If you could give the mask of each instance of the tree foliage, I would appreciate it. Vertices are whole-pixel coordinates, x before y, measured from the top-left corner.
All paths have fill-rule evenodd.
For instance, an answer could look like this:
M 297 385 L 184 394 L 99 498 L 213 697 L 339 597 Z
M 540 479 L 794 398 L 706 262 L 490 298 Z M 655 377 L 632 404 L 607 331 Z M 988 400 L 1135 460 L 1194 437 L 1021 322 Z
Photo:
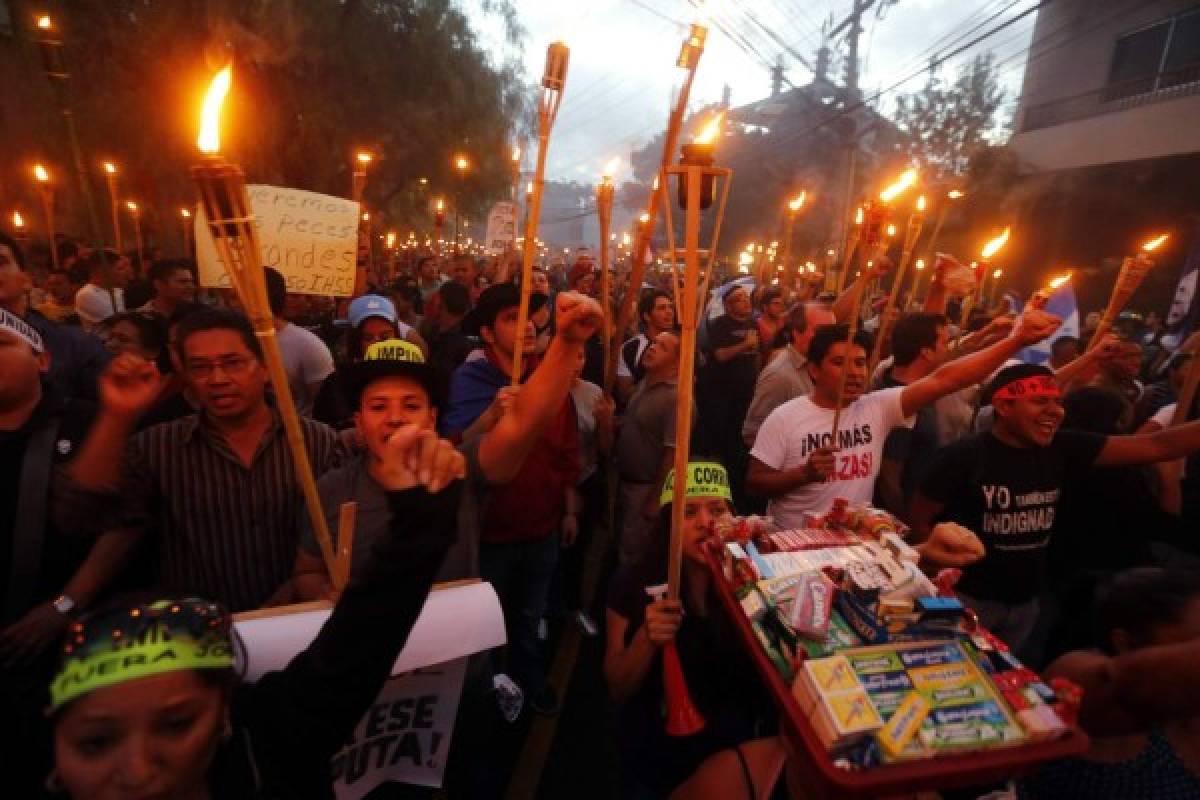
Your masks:
M 964 175 L 973 153 L 988 144 L 989 136 L 997 126 L 996 116 L 1007 94 L 998 84 L 993 54 L 988 53 L 977 56 L 959 69 L 957 76 L 949 85 L 935 78 L 923 90 L 897 97 L 894 120 L 907 140 L 905 145 L 909 155 L 926 167 L 924 174 L 941 178 Z
M 462 198 L 464 214 L 477 216 L 493 198 L 507 193 L 511 178 L 508 156 L 516 130 L 527 124 L 528 92 L 515 50 L 500 64 L 484 48 L 464 11 L 452 0 L 74 0 L 63 5 L 59 18 L 73 75 L 72 92 L 86 161 L 111 158 L 122 165 L 124 190 L 164 216 L 158 223 L 172 237 L 175 208 L 192 200 L 186 168 L 193 160 L 199 100 L 211 74 L 225 62 L 234 63 L 234 88 L 226 107 L 223 148 L 244 167 L 250 182 L 275 183 L 338 195 L 350 193 L 352 153 L 361 148 L 375 152 L 364 201 L 397 228 L 426 228 L 432 197 Z M 29 118 L 37 152 L 15 154 L 23 162 L 40 156 L 66 169 L 69 161 L 56 114 Z M 522 36 L 511 0 L 481 0 L 481 13 L 499 17 L 511 45 Z M 458 151 L 469 155 L 472 169 L 461 182 L 451 164 Z M 96 174 L 96 197 L 104 197 Z M 46 80 L 36 69 L 32 80 Z M 71 214 L 78 227 L 83 215 Z

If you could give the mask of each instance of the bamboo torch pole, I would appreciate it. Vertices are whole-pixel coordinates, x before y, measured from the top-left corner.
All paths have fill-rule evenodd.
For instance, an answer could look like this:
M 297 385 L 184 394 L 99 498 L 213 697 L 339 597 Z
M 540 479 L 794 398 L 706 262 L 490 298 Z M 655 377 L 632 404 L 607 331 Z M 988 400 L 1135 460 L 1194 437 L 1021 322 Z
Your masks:
M 1107 306 L 1102 318 L 1087 347 L 1088 351 L 1092 350 L 1108 331 L 1148 273 L 1154 264 L 1150 254 L 1169 238 L 1167 234 L 1163 234 L 1145 243 L 1136 256 L 1124 258 Z
M 864 217 L 863 207 L 859 207 L 856 211 L 854 223 L 850 229 L 842 262 L 837 281 L 836 292 L 839 296 L 844 290 L 847 273 L 854 262 L 854 258 L 862 233 L 862 228 Z
M 669 116 L 661 159 L 659 172 L 652 187 L 645 212 L 634 243 L 628 288 L 621 301 L 614 333 L 619 337 L 629 328 L 635 317 L 640 287 L 645 274 L 645 255 L 648 250 L 655 229 L 657 212 L 665 191 L 664 176 L 676 149 L 697 66 L 704 49 L 708 28 L 698 24 L 693 24 L 679 54 L 676 65 L 685 70 L 683 82 Z
M 683 147 L 679 166 L 665 168 L 662 176 L 675 175 L 680 182 L 679 198 L 685 212 L 684 239 L 684 271 L 678 315 L 680 322 L 680 360 L 676 409 L 676 441 L 672 493 L 671 534 L 668 565 L 667 596 L 673 600 L 679 600 L 682 580 L 683 535 L 692 420 L 696 342 L 701 300 L 707 293 L 707 284 L 712 274 L 732 171 L 713 166 L 713 148 L 722 118 L 718 115 L 696 141 Z M 705 727 L 705 720 L 691 701 L 675 646 L 672 641 L 663 649 L 663 661 L 668 733 L 674 736 L 692 735 Z M 703 286 L 701 280 L 700 212 L 711 206 L 716 192 L 715 181 L 723 177 L 723 184 L 711 240 L 706 252 Z M 664 195 L 663 207 L 672 265 L 677 261 L 669 202 Z
M 276 336 L 267 294 L 255 219 L 252 213 L 241 168 L 225 161 L 219 154 L 218 119 L 222 101 L 230 86 L 232 67 L 227 67 L 214 78 L 204 104 L 204 112 L 198 145 L 204 156 L 202 163 L 192 167 L 191 172 L 209 228 L 232 285 L 239 297 L 259 339 L 294 465 L 317 541 L 329 576 L 338 576 L 340 570 L 323 510 Z
M 603 324 L 603 389 L 606 395 L 611 396 L 615 379 L 615 361 L 612 357 L 615 346 L 613 339 L 612 292 L 610 272 L 610 250 L 609 241 L 614 193 L 612 175 L 616 168 L 615 159 L 606 166 L 600 183 L 596 189 L 596 202 L 599 228 L 600 286 L 601 302 L 604 313 Z
M 539 124 L 538 149 L 533 184 L 534 190 L 528 202 L 526 225 L 523 246 L 523 258 L 517 326 L 517 340 L 514 349 L 511 379 L 512 385 L 517 386 L 521 380 L 525 330 L 528 324 L 532 269 L 536 251 L 536 242 L 544 184 L 544 175 L 550 134 L 560 106 L 566 78 L 569 56 L 569 48 L 559 41 L 549 44 L 545 65 L 538 116 Z
M 889 339 L 892 326 L 891 312 L 895 308 L 916 243 L 919 238 L 924 221 L 925 197 L 919 196 L 913 213 L 909 217 L 900 261 L 897 267 L 885 305 L 880 317 L 880 327 L 874 343 L 873 352 L 869 361 L 868 374 L 873 374 L 882 356 L 883 344 Z
M 863 231 L 855 239 L 855 246 L 860 236 L 867 246 L 868 262 L 881 258 L 886 250 L 885 231 L 888 225 L 889 205 L 898 195 L 917 182 L 917 170 L 909 169 L 896 182 L 881 192 L 878 199 L 870 201 L 856 216 L 856 231 Z M 860 307 L 865 286 L 870 282 L 864 274 L 863 279 L 855 281 L 851 305 L 852 315 L 848 325 L 846 352 L 838 382 L 835 410 L 831 428 L 831 444 L 837 447 L 838 431 L 844 398 L 848 372 L 852 362 L 849 351 L 859 327 Z M 863 224 L 857 224 L 860 216 Z

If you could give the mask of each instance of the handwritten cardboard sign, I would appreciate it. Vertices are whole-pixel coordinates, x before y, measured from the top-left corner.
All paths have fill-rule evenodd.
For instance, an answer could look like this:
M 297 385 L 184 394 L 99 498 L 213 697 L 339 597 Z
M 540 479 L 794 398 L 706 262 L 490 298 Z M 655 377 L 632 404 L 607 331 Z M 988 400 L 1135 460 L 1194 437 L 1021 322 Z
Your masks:
M 283 273 L 289 292 L 346 297 L 353 294 L 359 221 L 359 204 L 350 200 L 292 188 L 250 184 L 246 188 L 258 229 L 262 263 Z M 200 286 L 226 289 L 230 282 L 211 235 L 201 207 L 195 215 L 195 241 Z
M 514 235 L 516 220 L 516 208 L 514 202 L 502 201 L 496 203 L 489 212 L 487 224 L 485 246 L 489 253 L 498 254 L 512 248 L 515 240 Z

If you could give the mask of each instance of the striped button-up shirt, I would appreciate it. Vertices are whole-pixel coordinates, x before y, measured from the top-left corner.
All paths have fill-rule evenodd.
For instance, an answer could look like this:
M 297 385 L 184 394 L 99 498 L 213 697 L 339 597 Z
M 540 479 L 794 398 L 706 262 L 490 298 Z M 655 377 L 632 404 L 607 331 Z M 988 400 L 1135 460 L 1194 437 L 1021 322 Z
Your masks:
M 233 611 L 257 608 L 291 576 L 302 516 L 307 513 L 282 423 L 273 409 L 272 423 L 247 467 L 221 436 L 199 414 L 153 426 L 139 433 L 129 444 L 125 455 L 122 495 L 124 525 L 158 535 L 161 588 L 169 592 L 193 594 L 223 603 Z M 300 421 L 312 466 L 317 476 L 340 463 L 342 452 L 337 435 L 325 425 L 303 417 Z

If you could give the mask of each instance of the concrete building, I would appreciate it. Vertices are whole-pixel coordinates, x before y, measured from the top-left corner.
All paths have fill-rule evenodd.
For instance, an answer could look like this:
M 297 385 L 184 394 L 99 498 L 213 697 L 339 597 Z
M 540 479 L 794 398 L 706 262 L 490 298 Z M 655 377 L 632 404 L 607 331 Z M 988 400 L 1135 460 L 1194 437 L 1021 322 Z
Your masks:
M 1017 131 L 1010 143 L 1026 172 L 1043 172 L 1200 153 L 1200 8 L 1194 0 L 1055 0 L 1039 9 L 1017 115 Z

